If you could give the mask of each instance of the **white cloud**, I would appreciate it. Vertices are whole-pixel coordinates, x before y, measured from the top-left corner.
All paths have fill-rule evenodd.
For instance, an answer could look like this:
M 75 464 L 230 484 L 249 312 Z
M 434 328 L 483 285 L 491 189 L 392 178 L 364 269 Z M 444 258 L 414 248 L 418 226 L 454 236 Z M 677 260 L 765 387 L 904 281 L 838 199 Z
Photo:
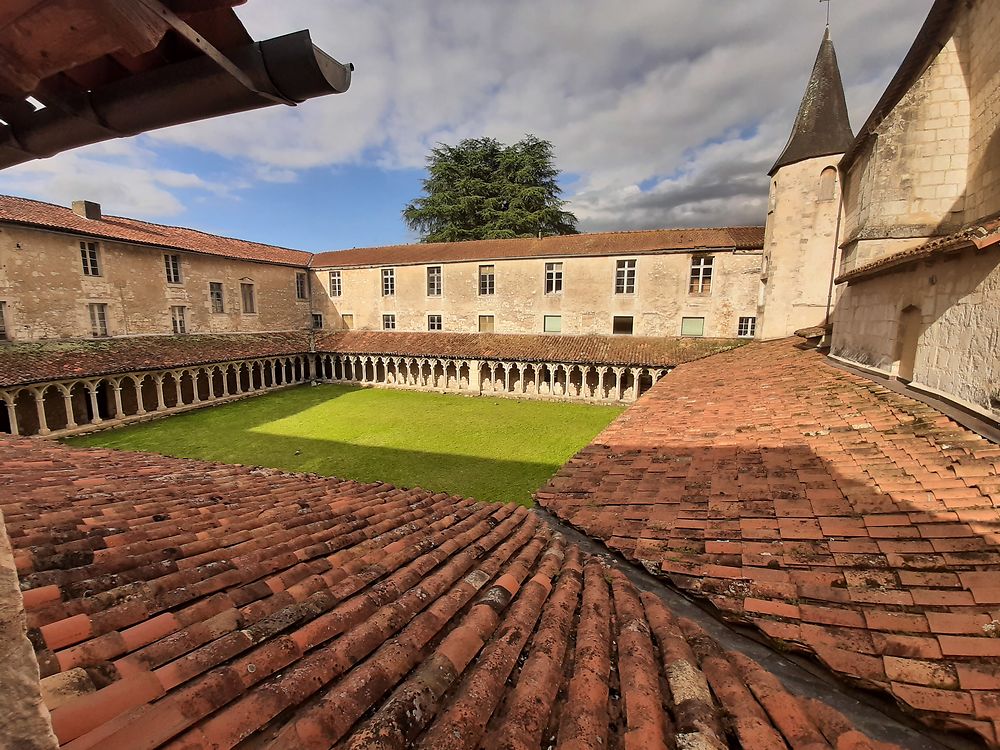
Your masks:
M 280 3 L 254 0 L 237 11 L 255 39 L 309 27 L 316 44 L 340 60 L 357 64 L 349 92 L 307 102 L 296 108 L 276 107 L 158 131 L 143 138 L 144 148 L 181 145 L 233 159 L 232 190 L 249 180 L 292 182 L 303 169 L 367 163 L 390 169 L 420 166 L 433 143 L 489 135 L 511 141 L 529 132 L 553 141 L 559 167 L 577 178 L 568 197 L 586 229 L 761 222 L 767 170 L 785 142 L 822 34 L 824 5 L 800 0 L 630 0 L 624 3 L 607 0 L 437 0 L 428 3 L 409 0 L 284 0 Z M 834 34 L 856 127 L 861 124 L 910 44 L 932 0 L 882 0 L 835 7 Z M 132 202 L 178 211 L 169 197 L 189 175 L 129 175 L 138 188 Z M 48 177 L 35 173 L 36 187 L 50 180 L 51 190 L 65 192 L 75 178 L 71 159 Z M 109 177 L 125 178 L 120 154 Z M 106 157 L 88 151 L 90 169 Z M 140 155 L 133 167 L 149 166 L 151 157 Z M 211 180 L 196 188 L 212 192 Z
M 0 172 L 0 189 L 14 194 L 38 198 L 66 206 L 76 199 L 94 200 L 105 205 L 109 212 L 128 216 L 149 217 L 168 217 L 182 214 L 185 208 L 175 191 L 198 191 L 222 197 L 230 192 L 229 185 L 205 179 L 197 174 L 161 167 L 155 151 L 145 148 L 141 139 L 112 141 L 63 153 L 51 158 L 24 163 Z

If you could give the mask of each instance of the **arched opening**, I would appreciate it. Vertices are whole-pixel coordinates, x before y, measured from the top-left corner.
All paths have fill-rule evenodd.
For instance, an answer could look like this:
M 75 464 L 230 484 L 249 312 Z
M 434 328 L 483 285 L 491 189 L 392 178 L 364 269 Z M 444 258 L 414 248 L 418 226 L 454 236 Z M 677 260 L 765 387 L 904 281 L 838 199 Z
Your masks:
M 0 399 L 0 433 L 9 434 L 13 432 L 7 407 L 7 401 Z
M 822 171 L 820 178 L 819 191 L 819 201 L 825 201 L 833 200 L 835 196 L 837 177 L 837 169 L 834 167 L 828 167 Z
M 163 402 L 166 408 L 172 408 L 180 405 L 177 400 L 177 382 L 173 373 L 168 373 L 163 376 L 162 383 Z
M 135 383 L 131 377 L 123 377 L 120 381 L 119 386 L 121 390 L 120 395 L 122 407 L 122 414 L 118 415 L 119 417 L 136 414 L 138 411 L 138 395 Z
M 913 380 L 918 347 L 923 325 L 921 312 L 919 308 L 911 305 L 901 311 L 898 326 L 895 353 L 895 374 L 897 379 L 907 383 Z
M 243 363 L 236 365 L 236 370 L 238 381 L 242 390 L 246 391 L 250 390 L 252 383 L 252 365 L 249 363 Z
M 227 366 L 225 368 L 225 376 L 228 389 L 230 395 L 236 395 L 238 388 L 238 372 L 235 366 Z
M 180 377 L 181 389 L 181 397 L 183 405 L 194 403 L 194 395 L 196 385 L 194 381 L 194 377 L 191 371 L 183 371 Z
M 79 425 L 86 424 L 92 421 L 93 417 L 93 410 L 90 401 L 89 392 L 83 382 L 76 382 L 70 387 L 72 409 L 75 422 Z
M 55 386 L 48 386 L 42 391 L 45 416 L 48 428 L 53 431 L 66 429 L 68 425 L 68 420 L 66 410 L 66 406 L 62 390 Z
M 647 370 L 643 370 L 640 375 L 638 383 L 637 397 L 642 395 L 651 388 L 654 383 L 652 374 Z
M 156 410 L 158 406 L 157 394 L 155 381 L 152 376 L 147 375 L 142 377 L 140 381 L 140 391 L 143 407 L 148 413 Z
M 35 403 L 34 395 L 29 389 L 23 389 L 15 395 L 15 412 L 20 434 L 25 435 L 29 435 L 36 434 L 39 429 L 39 425 Z
M 220 398 L 223 393 L 224 375 L 221 368 L 213 368 L 211 371 L 211 390 L 213 397 Z

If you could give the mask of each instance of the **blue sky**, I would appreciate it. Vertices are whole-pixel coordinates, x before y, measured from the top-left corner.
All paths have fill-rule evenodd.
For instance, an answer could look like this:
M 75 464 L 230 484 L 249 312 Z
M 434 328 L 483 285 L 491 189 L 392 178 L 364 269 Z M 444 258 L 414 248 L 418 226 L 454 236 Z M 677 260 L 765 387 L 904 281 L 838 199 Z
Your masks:
M 275 107 L 177 127 L 81 149 L 0 172 L 0 191 L 65 204 L 80 197 L 100 201 L 106 213 L 131 216 L 313 251 L 413 241 L 399 214 L 406 203 L 419 194 L 425 156 L 435 143 L 489 135 L 511 143 L 528 132 L 552 140 L 568 203 L 585 231 L 762 223 L 766 210 L 767 170 L 784 145 L 824 28 L 825 6 L 811 0 L 629 0 L 492 1 L 488 0 L 250 0 L 236 11 L 257 40 L 308 27 L 317 46 L 357 68 L 349 92 L 290 107 Z M 898 66 L 931 5 L 931 0 L 838 0 L 833 9 L 833 30 L 855 128 L 859 127 Z

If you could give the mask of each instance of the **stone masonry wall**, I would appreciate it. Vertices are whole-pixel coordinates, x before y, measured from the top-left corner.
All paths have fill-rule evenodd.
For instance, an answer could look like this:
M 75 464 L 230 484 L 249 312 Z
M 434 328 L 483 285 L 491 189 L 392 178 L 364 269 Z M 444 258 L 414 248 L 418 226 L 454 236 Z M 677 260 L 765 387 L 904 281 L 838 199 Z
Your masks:
M 382 329 L 382 314 L 395 313 L 397 331 L 426 331 L 428 314 L 442 314 L 444 331 L 478 332 L 479 315 L 493 315 L 496 333 L 541 333 L 544 315 L 561 315 L 562 334 L 611 334 L 613 316 L 634 316 L 634 335 L 653 336 L 680 336 L 682 317 L 704 317 L 706 337 L 735 337 L 740 316 L 755 316 L 760 253 L 710 252 L 715 259 L 711 294 L 703 297 L 688 294 L 692 252 L 619 257 L 637 259 L 636 294 L 624 295 L 614 294 L 616 257 L 580 257 L 443 263 L 443 294 L 439 297 L 426 296 L 426 265 L 395 266 L 396 290 L 394 297 L 382 297 L 380 268 L 341 268 L 343 295 L 334 299 L 329 296 L 329 269 L 313 268 L 314 310 L 323 313 L 326 328 L 343 327 L 342 315 L 353 315 L 353 328 L 360 330 Z M 564 286 L 562 294 L 545 294 L 545 263 L 562 261 Z M 479 296 L 479 265 L 495 265 L 495 295 Z
M 1000 292 L 1000 251 L 969 251 L 927 265 L 922 263 L 848 286 L 843 292 L 836 309 L 832 345 L 832 354 L 895 375 L 901 312 L 908 306 L 916 306 L 921 312 L 921 326 L 913 381 L 969 403 L 1000 416 Z
M 875 136 L 851 166 L 845 186 L 845 225 L 842 235 L 849 242 L 844 251 L 842 270 L 849 270 L 900 248 L 896 242 L 894 247 L 879 240 L 908 240 L 910 245 L 923 243 L 930 236 L 953 233 L 966 222 L 965 193 L 968 174 L 970 126 L 970 90 L 963 59 L 968 55 L 965 20 L 960 18 L 953 29 L 945 30 L 944 46 L 932 63 L 878 127 Z M 877 240 L 859 246 L 855 240 Z
M 1000 35 L 1000 14 L 993 0 L 976 0 L 968 12 L 966 37 L 968 42 L 962 56 L 970 85 L 972 124 L 970 143 L 969 166 L 970 179 L 966 201 L 966 221 L 970 222 L 1000 212 L 1000 46 L 996 43 Z
M 167 284 L 163 254 L 170 251 L 118 242 L 100 241 L 99 246 L 101 276 L 94 277 L 83 275 L 79 241 L 87 239 L 79 236 L 10 225 L 0 226 L 0 301 L 5 301 L 8 336 L 17 340 L 82 337 L 92 335 L 87 303 L 107 303 L 109 335 L 167 334 L 172 332 L 170 306 L 186 306 L 187 330 L 192 333 L 256 332 L 301 329 L 310 325 L 309 300 L 296 300 L 295 274 L 305 269 L 178 251 L 181 258 L 181 284 Z M 257 312 L 252 314 L 241 311 L 240 280 L 254 282 Z M 209 292 L 209 282 L 222 282 L 224 290 L 224 313 L 212 313 Z
M 780 338 L 792 335 L 795 330 L 822 324 L 825 320 L 834 260 L 837 249 L 837 221 L 840 208 L 839 177 L 829 198 L 821 197 L 820 182 L 825 169 L 837 167 L 841 154 L 807 160 L 781 168 L 772 180 L 765 239 L 760 304 L 758 315 L 758 337 L 766 339 Z

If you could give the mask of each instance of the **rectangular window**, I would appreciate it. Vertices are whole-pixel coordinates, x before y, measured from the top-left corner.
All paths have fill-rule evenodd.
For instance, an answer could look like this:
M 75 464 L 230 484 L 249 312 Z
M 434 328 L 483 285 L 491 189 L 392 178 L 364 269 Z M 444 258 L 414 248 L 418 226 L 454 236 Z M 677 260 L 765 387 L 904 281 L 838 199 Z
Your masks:
M 330 297 L 337 297 L 342 296 L 342 279 L 340 271 L 329 271 L 329 281 Z
M 89 304 L 88 307 L 93 337 L 105 337 L 109 336 L 107 318 L 107 304 Z
M 443 329 L 442 319 L 442 315 L 428 315 L 427 322 L 429 332 L 430 331 L 439 331 Z
M 707 295 L 711 293 L 713 266 L 713 258 L 709 256 L 697 256 L 692 258 L 690 274 L 689 294 L 696 295 Z
M 614 316 L 613 321 L 613 334 L 622 335 L 632 335 L 634 328 L 634 320 L 633 316 Z
M 738 324 L 738 336 L 750 338 L 755 336 L 756 318 L 752 316 L 748 317 L 740 317 Z
M 187 332 L 186 321 L 185 307 L 181 306 L 171 306 L 171 315 L 173 330 L 174 334 L 184 334 Z
M 479 318 L 479 333 L 493 333 L 495 329 L 494 315 L 481 315 Z
M 83 274 L 87 276 L 101 276 L 99 263 L 98 250 L 98 243 L 81 241 L 80 248 L 83 270 Z
M 491 295 L 495 294 L 495 267 L 492 265 L 481 265 L 479 268 L 479 295 Z
M 242 310 L 244 314 L 252 314 L 256 313 L 255 289 L 253 283 L 242 282 L 241 285 L 241 294 Z
M 634 294 L 636 282 L 636 260 L 631 259 L 627 260 L 618 260 L 616 266 L 615 289 L 615 294 Z
M 299 300 L 303 300 L 308 299 L 309 295 L 308 282 L 308 277 L 306 273 L 296 273 L 296 298 Z
M 181 284 L 180 256 L 176 254 L 165 254 L 164 258 L 166 274 L 166 280 L 168 284 Z
M 393 268 L 385 268 L 381 270 L 382 288 L 382 296 L 394 296 L 395 290 L 395 274 Z
M 353 314 L 342 314 L 341 318 L 344 329 L 350 330 L 354 328 L 354 318 Z
M 7 340 L 8 338 L 6 316 L 6 302 L 0 301 L 0 340 Z
M 395 314 L 385 314 L 382 316 L 383 328 L 385 330 L 395 330 L 396 326 L 396 318 Z
M 211 309 L 212 313 L 225 313 L 223 284 L 220 282 L 210 282 L 209 285 Z
M 700 337 L 704 335 L 704 323 L 705 319 L 702 317 L 682 317 L 681 335 L 685 336 Z
M 545 263 L 545 294 L 561 294 L 563 287 L 563 263 Z
M 561 332 L 561 316 L 555 315 L 547 315 L 543 317 L 543 331 L 547 333 L 557 333 Z
M 442 292 L 442 270 L 441 266 L 430 266 L 426 268 L 427 276 L 427 296 L 441 296 Z
M 312 313 L 312 327 L 315 329 L 322 329 L 324 326 L 323 315 L 320 313 Z

